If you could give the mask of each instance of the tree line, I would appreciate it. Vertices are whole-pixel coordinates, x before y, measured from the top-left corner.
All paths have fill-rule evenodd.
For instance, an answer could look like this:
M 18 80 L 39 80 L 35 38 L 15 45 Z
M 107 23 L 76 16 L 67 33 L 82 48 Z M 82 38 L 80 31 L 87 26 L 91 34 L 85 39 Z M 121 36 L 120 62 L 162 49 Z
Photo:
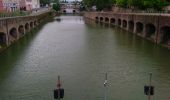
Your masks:
M 109 9 L 110 8 L 114 5 L 115 6 L 117 6 L 125 8 L 141 9 L 144 10 L 149 8 L 152 9 L 158 10 L 162 10 L 162 8 L 170 4 L 170 3 L 165 0 L 83 0 L 83 4 L 84 2 L 85 7 L 89 8 L 95 6 L 96 6 L 97 10 Z
M 50 5 L 52 2 L 52 7 L 55 11 L 59 11 L 60 9 L 60 3 L 59 5 L 60 0 L 40 0 L 40 4 L 43 6 Z

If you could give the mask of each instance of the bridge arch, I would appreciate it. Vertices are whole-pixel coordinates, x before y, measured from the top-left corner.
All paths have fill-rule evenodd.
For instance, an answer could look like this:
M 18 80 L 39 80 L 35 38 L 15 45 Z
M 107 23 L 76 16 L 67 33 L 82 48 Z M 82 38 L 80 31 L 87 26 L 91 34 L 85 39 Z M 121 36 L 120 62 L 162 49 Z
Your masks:
M 27 22 L 25 25 L 25 29 L 28 33 L 30 26 L 29 28 L 29 24 Z
M 98 21 L 99 19 L 99 17 L 95 17 L 95 20 Z
M 9 32 L 10 36 L 11 36 L 15 39 L 17 39 L 17 30 L 14 26 L 12 29 L 11 28 Z
M 118 19 L 118 26 L 121 26 L 121 19 Z
M 63 13 L 66 13 L 66 10 L 63 10 Z
M 37 24 L 37 21 L 34 21 L 34 26 L 38 25 Z
M 142 33 L 144 28 L 144 26 L 141 22 L 137 22 L 136 25 L 136 33 Z
M 131 19 L 129 22 L 128 20 L 128 27 L 129 31 L 132 31 L 133 33 L 134 29 L 134 23 Z
M 34 27 L 33 24 L 34 26 L 33 22 L 30 22 L 30 28 L 33 28 Z
M 127 21 L 125 20 L 123 20 L 123 27 L 126 28 L 127 26 Z
M 152 24 L 148 23 L 150 24 L 146 24 L 145 29 L 146 27 L 145 33 L 146 33 L 145 37 L 151 38 L 151 36 L 155 34 L 156 30 L 156 27 Z
M 105 19 L 106 24 L 107 23 L 109 23 L 109 18 L 107 16 Z
M 100 22 L 103 22 L 104 18 L 103 20 L 103 17 L 100 17 Z
M 76 10 L 74 8 L 73 13 L 76 13 Z
M 161 30 L 160 28 L 162 38 L 161 39 L 161 43 L 166 44 L 170 46 L 170 26 L 163 26 L 162 28 L 161 26 Z
M 24 30 L 24 26 L 22 25 L 21 24 L 18 28 L 18 30 L 19 36 L 23 36 L 25 32 Z
M 2 32 L 0 32 L 0 46 L 7 44 L 6 43 L 6 34 Z
M 115 24 L 116 21 L 115 18 L 111 18 L 110 21 L 111 24 Z

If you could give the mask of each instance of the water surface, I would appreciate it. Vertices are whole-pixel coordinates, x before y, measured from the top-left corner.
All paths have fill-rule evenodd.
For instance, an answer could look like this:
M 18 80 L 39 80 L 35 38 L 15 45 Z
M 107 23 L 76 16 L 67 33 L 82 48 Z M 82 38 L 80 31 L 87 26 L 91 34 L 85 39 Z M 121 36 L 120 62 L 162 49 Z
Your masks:
M 153 72 L 153 78 L 152 83 L 155 87 L 155 95 L 153 96 L 154 100 L 170 100 L 170 51 L 164 47 L 157 46 L 150 42 L 116 27 L 108 27 L 108 25 L 94 23 L 89 21 L 85 21 L 81 16 L 61 16 L 54 19 L 54 21 L 47 23 L 37 32 L 30 33 L 22 39 L 0 54 L 0 100 L 53 100 L 53 90 L 56 86 L 57 76 L 60 75 L 62 79 L 62 85 L 65 90 L 65 96 L 64 100 L 104 100 L 104 88 L 103 84 L 104 80 L 104 73 L 108 72 L 108 100 L 145 100 L 148 98 L 144 95 L 143 86 L 149 82 L 149 73 Z

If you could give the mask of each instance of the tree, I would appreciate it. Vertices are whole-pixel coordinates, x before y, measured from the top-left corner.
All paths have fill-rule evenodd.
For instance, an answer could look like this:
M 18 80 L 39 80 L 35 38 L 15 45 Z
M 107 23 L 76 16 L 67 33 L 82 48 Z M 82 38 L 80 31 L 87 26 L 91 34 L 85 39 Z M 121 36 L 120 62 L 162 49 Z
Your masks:
M 53 3 L 59 4 L 60 0 L 52 0 Z
M 80 11 L 85 11 L 86 9 L 85 10 L 85 5 L 83 1 L 81 1 L 80 4 Z
M 128 3 L 128 1 L 126 0 L 116 0 L 116 4 L 121 7 L 127 7 Z
M 91 7 L 95 5 L 96 1 L 97 0 L 83 0 L 83 2 L 86 6 L 87 7 Z
M 96 6 L 97 8 L 97 10 L 102 10 L 110 7 L 115 4 L 118 6 L 123 7 L 125 8 L 130 7 L 141 9 L 146 9 L 150 8 L 158 10 L 160 10 L 165 6 L 168 4 L 170 4 L 170 3 L 168 3 L 163 0 L 83 0 L 84 3 L 86 7 L 91 8 L 92 6 Z
M 60 10 L 60 6 L 57 4 L 53 4 L 53 8 L 55 11 L 59 11 Z
M 51 1 L 53 2 L 53 8 L 55 11 L 59 11 L 60 9 L 60 7 L 59 0 L 55 0 Z
M 145 9 L 150 8 L 156 9 L 157 10 L 161 10 L 166 4 L 167 3 L 161 0 L 144 0 L 143 4 Z
M 161 0 L 116 0 L 116 4 L 121 7 L 126 7 L 124 8 L 128 7 L 132 7 L 142 9 L 146 9 L 150 8 L 158 10 L 161 10 L 167 3 L 165 1 Z
M 96 6 L 97 7 L 97 11 L 98 10 L 108 9 L 114 4 L 115 0 L 83 0 L 83 1 L 86 6 L 86 7 L 91 8 L 92 6 Z
M 45 5 L 50 3 L 50 0 L 40 0 L 40 4 L 44 6 L 45 6 Z
M 144 7 L 143 6 L 143 0 L 128 0 L 128 2 L 127 2 L 129 7 L 140 8 Z

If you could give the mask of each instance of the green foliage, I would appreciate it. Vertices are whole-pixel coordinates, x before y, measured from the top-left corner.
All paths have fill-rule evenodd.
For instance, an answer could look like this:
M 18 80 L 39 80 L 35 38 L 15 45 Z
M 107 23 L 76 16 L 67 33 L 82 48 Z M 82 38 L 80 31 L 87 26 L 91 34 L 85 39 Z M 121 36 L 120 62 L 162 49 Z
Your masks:
M 60 9 L 60 5 L 58 4 L 53 4 L 53 8 L 55 11 L 59 11 Z
M 88 7 L 91 7 L 95 5 L 96 0 L 83 0 L 84 4 Z
M 128 1 L 126 0 L 116 0 L 116 4 L 121 7 L 127 7 Z
M 52 4 L 52 8 L 56 11 L 59 11 L 60 9 L 60 7 L 59 0 L 52 0 L 53 6 Z
M 107 8 L 107 9 L 111 7 L 115 2 L 115 0 L 83 0 L 83 1 L 86 6 L 86 7 L 91 8 L 89 7 L 96 6 L 97 8 L 97 10 L 102 10 Z
M 161 10 L 165 5 L 166 7 L 166 2 L 164 2 L 161 0 L 143 0 L 143 5 L 145 9 L 150 8 L 156 9 L 157 10 Z
M 85 7 L 85 5 L 83 1 L 81 2 L 80 3 L 80 11 L 82 11 L 86 10 Z
M 141 8 L 143 4 L 143 0 L 128 0 L 127 2 L 128 6 L 132 6 L 136 8 L 137 7 Z
M 163 0 L 83 0 L 83 1 L 86 6 L 87 7 L 89 8 L 93 6 L 96 6 L 98 10 L 102 10 L 102 9 L 111 7 L 111 6 L 116 4 L 118 6 L 127 8 L 125 7 L 131 7 L 141 9 L 145 9 L 152 8 L 157 10 L 161 10 L 164 6 L 170 5 L 170 3 L 166 2 Z
M 49 0 L 40 0 L 40 4 L 45 5 L 50 3 Z
M 168 3 L 162 0 L 129 0 L 128 3 L 131 7 L 132 6 L 142 9 L 146 9 L 151 8 L 157 10 L 161 10 L 164 6 L 168 5 L 166 4 Z
M 59 0 L 52 0 L 53 3 L 59 4 Z

